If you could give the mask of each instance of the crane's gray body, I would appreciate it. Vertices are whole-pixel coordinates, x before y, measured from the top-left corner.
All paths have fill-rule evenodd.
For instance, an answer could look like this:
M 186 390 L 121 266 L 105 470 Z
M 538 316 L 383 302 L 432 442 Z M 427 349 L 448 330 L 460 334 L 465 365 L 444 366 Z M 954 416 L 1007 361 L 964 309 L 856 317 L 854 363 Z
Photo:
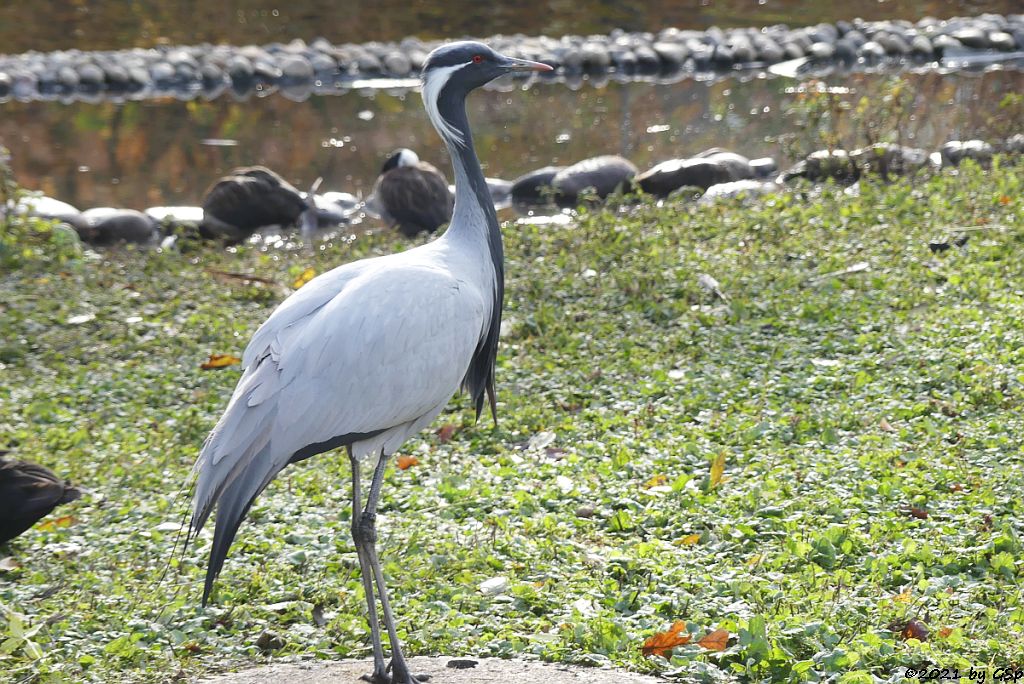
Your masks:
M 453 217 L 446 233 L 433 242 L 408 251 L 347 264 L 315 278 L 284 301 L 254 335 L 243 355 L 244 370 L 225 412 L 203 446 L 194 470 L 197 476 L 190 538 L 200 531 L 215 506 L 217 517 L 203 597 L 205 604 L 239 526 L 254 499 L 286 465 L 344 445 L 352 458 L 354 499 L 353 528 L 368 597 L 375 656 L 374 681 L 392 681 L 384 667 L 372 590 L 375 581 L 392 643 L 394 679 L 413 684 L 399 650 L 376 556 L 373 519 L 386 459 L 408 438 L 431 423 L 461 385 L 469 392 L 479 417 L 486 394 L 495 412 L 494 375 L 504 289 L 503 246 L 496 214 L 473 146 L 465 110 L 465 97 L 472 89 L 513 68 L 542 68 L 536 64 L 504 58 L 479 43 L 463 43 L 436 49 L 424 69 L 424 102 L 432 122 L 446 143 L 453 162 L 457 190 Z M 360 514 L 359 463 L 370 455 L 378 459 L 365 510 Z

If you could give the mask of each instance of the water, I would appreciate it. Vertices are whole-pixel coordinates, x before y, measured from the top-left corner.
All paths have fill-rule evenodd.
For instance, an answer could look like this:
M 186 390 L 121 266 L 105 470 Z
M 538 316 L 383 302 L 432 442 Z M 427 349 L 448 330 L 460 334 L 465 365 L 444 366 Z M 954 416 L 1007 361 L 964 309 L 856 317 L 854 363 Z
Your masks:
M 183 102 L 171 99 L 120 104 L 6 103 L 0 123 L 0 139 L 10 148 L 19 182 L 81 207 L 113 205 L 140 209 L 159 204 L 198 204 L 209 184 L 235 166 L 266 164 L 302 189 L 323 175 L 323 189 L 367 194 L 387 153 L 400 146 L 414 147 L 422 157 L 445 169 L 448 163 L 443 147 L 426 118 L 417 92 L 365 91 L 294 102 L 282 97 Z M 561 84 L 539 84 L 523 92 L 481 91 L 472 96 L 469 110 L 479 153 L 488 175 L 510 178 L 543 165 L 571 163 L 596 154 L 622 154 L 643 169 L 666 159 L 688 156 L 708 147 L 723 146 L 753 157 L 770 155 L 785 161 L 788 149 L 778 138 L 795 130 L 794 118 L 783 115 L 794 99 L 798 82 L 784 78 L 756 77 L 744 82 L 733 78 L 711 82 L 687 80 L 667 85 L 610 82 L 598 87 L 588 84 L 575 91 Z M 904 143 L 933 149 L 946 140 L 985 134 L 1005 92 L 1024 92 L 1024 72 L 1011 70 L 976 74 L 905 74 L 916 94 L 905 127 Z M 850 91 L 843 98 L 854 104 L 863 96 L 877 100 L 888 75 L 850 74 L 825 79 L 829 85 Z M 856 131 L 848 131 L 850 142 L 858 139 Z
M 169 44 L 227 43 L 237 45 L 323 36 L 333 42 L 395 41 L 414 34 L 425 39 L 504 34 L 552 35 L 606 33 L 617 26 L 627 30 L 656 31 L 666 27 L 705 29 L 709 27 L 760 26 L 781 23 L 801 25 L 861 17 L 867 20 L 908 19 L 1022 11 L 1020 0 L 655 0 L 639 2 L 613 2 L 609 0 L 522 0 L 512 3 L 483 0 L 447 0 L 440 2 L 389 0 L 356 3 L 333 0 L 235 0 L 231 2 L 196 2 L 192 0 L 103 0 L 84 2 L 61 0 L 5 0 L 0 3 L 0 50 L 11 54 L 30 50 L 85 49 L 108 49 Z
M 212 181 L 235 167 L 263 163 L 302 189 L 323 175 L 323 189 L 367 194 L 383 160 L 395 147 L 408 146 L 443 170 L 449 168 L 445 152 L 424 115 L 418 92 L 362 90 L 298 102 L 276 95 L 240 101 L 226 95 L 214 101 L 165 99 L 122 103 L 10 102 L 0 105 L 0 143 L 10 149 L 19 182 L 83 208 L 110 205 L 142 209 L 156 204 L 198 204 Z M 324 35 L 335 42 L 396 39 L 411 34 L 432 37 L 519 31 L 534 34 L 605 32 L 616 26 L 631 29 L 771 24 L 788 18 L 792 24 L 861 16 L 869 19 L 1014 11 L 1019 2 L 887 2 L 855 0 L 815 3 L 699 0 L 646 2 L 626 11 L 616 3 L 554 0 L 497 6 L 460 2 L 433 9 L 387 0 L 369 7 L 340 9 L 349 3 L 296 0 L 283 7 L 263 2 L 239 2 L 230 11 L 214 4 L 149 0 L 130 3 L 79 3 L 39 0 L 28 14 L 23 3 L 0 3 L 0 42 L 6 49 L 107 48 L 217 40 L 239 44 Z M 752 157 L 772 155 L 785 164 L 787 151 L 778 138 L 794 130 L 794 120 L 783 115 L 795 98 L 795 80 L 749 75 L 740 78 L 660 84 L 586 81 L 573 87 L 555 83 L 539 84 L 521 93 L 494 88 L 473 94 L 469 113 L 487 175 L 509 178 L 547 164 L 568 164 L 596 154 L 618 153 L 632 160 L 641 170 L 665 159 L 687 156 L 714 145 L 730 148 Z M 1008 70 L 977 74 L 905 74 L 916 95 L 902 142 L 932 149 L 948 139 L 990 134 L 999 102 L 1007 92 L 1024 93 L 1024 72 Z M 862 96 L 877 100 L 888 75 L 864 74 L 830 75 L 827 84 L 849 89 L 847 100 L 854 104 Z

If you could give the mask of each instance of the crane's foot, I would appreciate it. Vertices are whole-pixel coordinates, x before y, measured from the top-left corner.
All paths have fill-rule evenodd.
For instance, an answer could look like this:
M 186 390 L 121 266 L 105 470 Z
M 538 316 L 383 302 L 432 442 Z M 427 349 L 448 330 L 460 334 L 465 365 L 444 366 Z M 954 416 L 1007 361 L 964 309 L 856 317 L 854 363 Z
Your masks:
M 360 679 L 371 684 L 421 684 L 431 680 L 431 675 L 425 674 L 411 675 L 404 666 L 400 670 L 393 675 L 385 673 L 375 672 L 369 675 L 363 675 Z
M 431 676 L 427 674 L 412 675 L 409 671 L 404 658 L 393 659 L 389 666 L 393 673 L 392 684 L 420 684 L 429 680 Z

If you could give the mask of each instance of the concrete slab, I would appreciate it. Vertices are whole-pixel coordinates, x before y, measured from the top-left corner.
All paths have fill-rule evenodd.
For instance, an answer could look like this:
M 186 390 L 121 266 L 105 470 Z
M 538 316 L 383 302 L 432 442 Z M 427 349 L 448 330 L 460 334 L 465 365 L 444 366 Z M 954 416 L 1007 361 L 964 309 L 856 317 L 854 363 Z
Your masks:
M 432 675 L 428 684 L 490 684 L 497 682 L 508 684 L 653 684 L 662 680 L 656 678 L 619 670 L 590 668 L 530 661 L 483 658 L 416 657 L 409 660 L 413 673 Z M 372 660 L 329 662 L 320 661 L 271 665 L 202 680 L 200 684 L 363 684 L 359 677 L 372 671 Z M 455 667 L 459 664 L 465 665 L 476 663 L 470 667 Z

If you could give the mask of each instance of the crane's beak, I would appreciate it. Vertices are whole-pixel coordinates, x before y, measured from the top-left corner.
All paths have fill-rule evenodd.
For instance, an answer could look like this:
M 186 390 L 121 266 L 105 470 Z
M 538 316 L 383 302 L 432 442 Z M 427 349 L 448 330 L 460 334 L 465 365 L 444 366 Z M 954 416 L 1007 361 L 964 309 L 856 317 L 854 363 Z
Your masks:
M 507 71 L 536 71 L 541 72 L 548 71 L 552 71 L 553 67 L 544 63 L 521 59 L 506 57 L 502 65 Z

